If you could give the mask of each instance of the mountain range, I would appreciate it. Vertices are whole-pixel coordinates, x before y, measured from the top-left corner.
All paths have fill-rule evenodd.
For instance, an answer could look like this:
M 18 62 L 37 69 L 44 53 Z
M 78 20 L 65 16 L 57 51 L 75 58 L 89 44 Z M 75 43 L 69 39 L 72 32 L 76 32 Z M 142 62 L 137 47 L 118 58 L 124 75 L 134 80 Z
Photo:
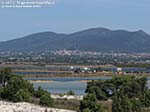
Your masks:
M 137 52 L 135 53 L 142 52 L 150 52 L 150 35 L 141 30 L 135 31 L 117 30 L 112 30 L 104 28 L 93 28 L 85 30 L 69 34 L 60 34 L 52 32 L 42 32 L 33 34 L 20 38 L 2 42 L 0 42 L 0 51 L 44 51 L 48 50 L 50 51 L 67 49 L 68 50 L 74 50 L 89 51 L 108 52 L 125 52 L 130 53 Z

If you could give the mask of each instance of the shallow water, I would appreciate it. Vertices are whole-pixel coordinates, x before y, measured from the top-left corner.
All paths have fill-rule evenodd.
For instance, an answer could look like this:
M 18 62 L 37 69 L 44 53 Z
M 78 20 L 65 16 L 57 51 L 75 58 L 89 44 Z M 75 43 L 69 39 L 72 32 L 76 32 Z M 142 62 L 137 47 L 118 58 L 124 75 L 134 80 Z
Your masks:
M 74 94 L 80 95 L 84 94 L 87 84 L 86 82 L 82 82 L 84 83 L 77 81 L 71 81 L 63 82 L 56 81 L 52 82 L 35 82 L 33 83 L 36 90 L 40 85 L 43 89 L 47 90 L 51 93 L 60 93 L 60 94 L 68 92 L 70 90 L 74 91 L 76 93 Z
M 68 92 L 70 90 L 74 91 L 74 93 L 78 95 L 82 95 L 85 94 L 85 90 L 87 86 L 87 82 L 86 84 L 85 80 L 108 80 L 112 78 L 108 77 L 102 77 L 100 78 L 25 78 L 28 80 L 48 80 L 45 82 L 43 81 L 43 82 L 38 81 L 33 82 L 34 86 L 35 90 L 36 89 L 40 86 L 44 89 L 49 91 L 51 93 L 60 93 L 60 94 Z M 148 76 L 148 81 L 146 86 L 149 88 L 150 88 L 150 79 Z M 51 82 L 46 82 L 48 81 L 49 81 Z
M 49 91 L 51 93 L 60 93 L 60 94 L 68 92 L 70 90 L 74 91 L 74 93 L 78 95 L 82 95 L 85 94 L 85 91 L 87 84 L 85 81 L 86 79 L 86 81 L 89 80 L 107 80 L 111 78 L 109 77 L 103 77 L 99 78 L 95 77 L 96 78 L 92 77 L 94 78 L 26 78 L 26 80 L 42 80 L 41 82 L 39 81 L 35 82 L 37 81 L 33 82 L 34 86 L 35 90 L 36 89 L 40 86 L 44 89 Z M 43 81 L 44 79 L 46 82 Z M 46 81 L 51 81 L 49 82 Z
M 63 78 L 64 77 L 56 78 L 51 78 L 43 77 L 37 78 L 39 77 L 35 78 L 25 78 L 23 79 L 29 80 L 33 80 L 34 81 L 38 80 L 47 81 L 57 81 L 61 82 L 72 81 L 79 81 L 92 80 L 107 80 L 112 78 L 110 77 L 77 77 Z

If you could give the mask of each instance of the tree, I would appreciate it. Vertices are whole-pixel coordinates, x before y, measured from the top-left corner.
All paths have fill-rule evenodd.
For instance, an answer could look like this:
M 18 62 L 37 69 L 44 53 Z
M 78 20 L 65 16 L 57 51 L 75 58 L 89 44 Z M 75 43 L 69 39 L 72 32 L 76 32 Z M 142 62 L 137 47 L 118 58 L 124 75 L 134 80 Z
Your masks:
M 117 77 L 114 77 L 110 80 L 105 80 L 107 81 L 100 80 L 96 81 L 88 82 L 87 86 L 86 93 L 90 93 L 95 94 L 98 100 L 106 100 L 113 97 L 118 91 L 122 91 L 122 94 L 126 94 L 130 97 L 135 97 L 140 95 L 143 94 L 146 89 L 146 77 L 138 78 L 137 78 L 133 76 L 121 76 Z
M 112 108 L 112 112 L 132 112 L 132 105 L 128 97 L 127 96 L 123 96 L 118 94 L 119 95 L 114 96 L 113 101 Z
M 26 96 L 23 94 L 26 93 L 28 94 L 26 95 L 31 97 L 33 93 L 34 89 L 32 84 L 31 84 L 27 81 L 23 80 L 21 76 L 16 76 L 18 75 L 11 77 L 6 86 L 3 90 L 2 97 L 3 99 L 7 99 L 7 100 L 16 102 L 16 96 L 18 99 L 17 101 L 20 101 L 22 96 L 22 101 L 25 97 L 25 102 L 26 100 Z M 30 96 L 29 94 L 30 92 Z
M 144 94 L 141 98 L 141 102 L 144 107 L 149 107 L 150 105 L 150 91 L 148 89 L 147 92 L 146 90 Z
M 118 77 L 114 77 L 110 80 L 102 81 L 101 80 L 97 81 L 93 81 L 88 83 L 86 91 L 89 94 L 94 94 L 98 100 L 103 100 L 112 99 L 113 101 L 112 108 L 112 112 L 141 112 L 141 109 L 144 107 L 149 107 L 150 105 L 150 92 L 146 86 L 146 81 L 147 81 L 146 77 L 142 77 L 126 76 L 120 76 Z M 84 109 L 86 109 L 85 107 Z
M 141 112 L 143 106 L 142 105 L 141 101 L 138 99 L 134 98 L 130 100 L 132 104 L 132 112 Z
M 132 97 L 134 98 L 129 98 L 126 94 L 124 95 L 120 94 L 120 91 L 118 94 L 113 97 L 112 112 L 141 112 L 142 106 L 141 102 L 138 98 Z
M 148 104 L 149 102 L 150 95 L 148 94 L 143 94 L 147 91 L 146 86 L 146 81 L 145 77 L 141 77 L 143 78 L 134 78 L 131 80 L 123 84 L 121 87 L 114 96 L 113 98 L 112 111 L 113 112 L 141 112 L 141 110 L 143 107 L 142 103 L 140 99 L 142 99 L 144 103 Z
M 10 68 L 5 68 L 1 70 L 0 71 L 0 85 L 3 87 L 5 87 L 10 79 L 13 75 L 12 69 Z
M 102 106 L 99 104 L 98 103 L 95 95 L 93 94 L 89 94 L 85 96 L 84 97 L 82 101 L 81 100 L 80 108 L 81 112 L 103 112 Z
M 30 102 L 32 97 L 33 97 L 33 95 L 39 98 L 40 98 L 40 104 L 47 106 L 52 106 L 53 104 L 53 99 L 51 98 L 50 93 L 45 90 L 43 90 L 40 86 L 37 91 L 34 91 L 33 84 L 32 84 L 29 82 L 23 79 L 22 76 L 17 75 L 13 74 L 13 72 L 8 68 L 4 68 L 6 69 L 0 70 L 0 98 L 1 98 L 5 100 L 16 102 L 20 102 L 24 101 L 26 102 Z

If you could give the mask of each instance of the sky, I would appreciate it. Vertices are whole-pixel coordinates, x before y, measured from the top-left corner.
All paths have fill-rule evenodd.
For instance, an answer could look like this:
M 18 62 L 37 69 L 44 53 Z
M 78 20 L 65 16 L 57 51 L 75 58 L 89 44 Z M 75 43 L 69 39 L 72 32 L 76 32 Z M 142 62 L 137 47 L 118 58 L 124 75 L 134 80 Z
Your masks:
M 90 28 L 101 27 L 103 27 L 114 30 L 122 29 L 132 31 L 143 30 L 148 33 L 150 33 L 150 23 L 149 25 L 150 17 L 150 0 L 54 0 L 55 4 L 40 8 L 0 8 L 0 41 L 4 41 L 22 37 L 33 33 L 48 31 L 52 31 L 58 33 L 71 33 Z M 26 0 L 21 0 L 24 1 Z

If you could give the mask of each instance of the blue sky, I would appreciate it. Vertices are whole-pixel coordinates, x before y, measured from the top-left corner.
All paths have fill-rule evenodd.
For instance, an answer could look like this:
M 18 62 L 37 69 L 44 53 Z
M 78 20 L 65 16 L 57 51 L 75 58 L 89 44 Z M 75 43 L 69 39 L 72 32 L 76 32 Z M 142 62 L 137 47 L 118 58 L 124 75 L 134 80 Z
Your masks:
M 31 8 L 27 9 L 23 8 L 16 9 L 0 8 L 0 41 L 3 41 L 21 37 L 30 34 L 38 32 L 49 31 L 53 31 L 59 33 L 70 33 L 78 31 L 89 28 L 98 27 L 103 27 L 115 30 L 118 29 L 123 29 L 133 31 L 139 30 L 143 30 L 148 33 L 150 33 L 150 23 L 149 25 L 150 17 L 150 0 L 53 0 L 55 1 L 55 5 L 42 8 Z

